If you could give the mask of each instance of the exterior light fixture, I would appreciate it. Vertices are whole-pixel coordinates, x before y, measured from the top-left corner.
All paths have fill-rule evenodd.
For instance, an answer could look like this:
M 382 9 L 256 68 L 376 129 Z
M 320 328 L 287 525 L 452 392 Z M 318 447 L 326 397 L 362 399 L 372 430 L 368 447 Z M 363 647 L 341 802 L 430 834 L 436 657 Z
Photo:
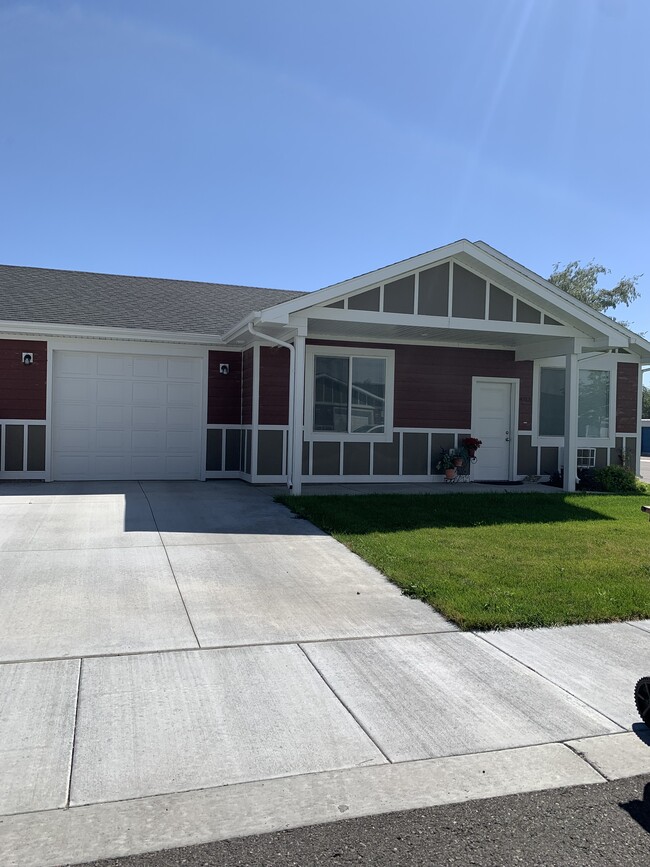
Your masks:
M 27 366 L 31 365 L 34 361 L 34 354 L 31 352 L 22 352 L 22 360 L 23 364 Z
M 227 363 L 221 363 L 219 366 L 219 370 L 220 374 L 224 375 L 228 375 L 229 373 L 229 364 Z

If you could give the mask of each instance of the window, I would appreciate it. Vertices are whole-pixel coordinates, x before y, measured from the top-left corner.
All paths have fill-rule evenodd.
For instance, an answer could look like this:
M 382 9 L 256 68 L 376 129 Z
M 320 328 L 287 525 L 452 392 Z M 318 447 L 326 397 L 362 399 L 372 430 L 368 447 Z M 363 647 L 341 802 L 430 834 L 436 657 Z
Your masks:
M 595 467 L 596 448 L 579 448 L 577 451 L 577 469 L 591 468 Z
M 344 357 L 316 356 L 314 367 L 314 409 L 313 428 L 314 432 L 371 433 L 384 433 L 386 393 L 386 359 L 374 357 Z
M 579 369 L 578 419 L 578 437 L 604 439 L 610 436 L 609 418 L 610 414 L 610 370 Z M 539 436 L 564 436 L 565 369 L 557 367 L 542 367 L 540 371 L 539 414 Z
M 579 398 L 578 437 L 589 437 L 604 438 L 609 436 L 610 378 L 610 371 L 598 370 L 579 370 Z
M 540 399 L 539 436 L 563 436 L 564 432 L 565 390 L 565 371 L 561 368 L 542 367 L 540 373 Z
M 337 348 L 312 350 L 308 354 L 307 381 L 312 383 L 311 394 L 307 391 L 306 410 L 306 429 L 318 439 L 333 439 L 367 437 L 383 440 L 392 435 L 392 409 L 393 353 L 361 348 L 353 350 L 346 350 Z

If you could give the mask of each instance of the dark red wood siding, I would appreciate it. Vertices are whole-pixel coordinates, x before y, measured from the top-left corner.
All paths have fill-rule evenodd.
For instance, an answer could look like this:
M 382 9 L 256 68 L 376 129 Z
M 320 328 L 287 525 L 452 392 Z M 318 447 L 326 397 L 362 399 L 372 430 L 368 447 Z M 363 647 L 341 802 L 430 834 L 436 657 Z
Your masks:
M 281 347 L 260 347 L 260 383 L 259 406 L 259 423 L 265 425 L 288 425 L 289 405 L 289 382 L 290 360 L 289 350 Z
M 509 351 L 415 346 L 397 346 L 395 361 L 395 400 L 394 425 L 400 427 L 471 428 L 472 376 L 515 378 L 520 379 L 519 426 L 520 430 L 530 430 L 532 426 L 532 384 L 533 362 L 515 362 L 514 353 Z
M 466 349 L 412 345 L 362 344 L 367 347 L 393 349 L 395 353 L 394 425 L 397 427 L 471 429 L 472 376 L 516 378 L 520 381 L 519 430 L 532 430 L 532 394 L 533 362 L 515 362 L 514 352 L 501 350 Z M 331 341 L 308 341 L 312 344 L 343 346 L 347 344 Z M 353 353 L 355 346 L 348 346 Z
M 618 362 L 617 367 L 616 406 L 616 432 L 625 433 L 634 433 L 637 429 L 638 387 L 638 380 L 639 368 L 637 364 Z
M 253 385 L 253 350 L 249 349 L 243 353 L 242 368 L 241 419 L 241 424 L 252 424 L 252 407 Z
M 47 343 L 43 341 L 5 339 L 0 341 L 0 418 L 21 420 L 26 419 L 46 420 L 47 349 Z M 22 352 L 30 352 L 34 354 L 34 363 L 28 366 L 22 363 Z
M 241 424 L 242 362 L 242 357 L 240 352 L 210 351 L 208 365 L 208 424 Z M 225 375 L 219 372 L 219 366 L 223 363 L 229 364 L 229 373 Z

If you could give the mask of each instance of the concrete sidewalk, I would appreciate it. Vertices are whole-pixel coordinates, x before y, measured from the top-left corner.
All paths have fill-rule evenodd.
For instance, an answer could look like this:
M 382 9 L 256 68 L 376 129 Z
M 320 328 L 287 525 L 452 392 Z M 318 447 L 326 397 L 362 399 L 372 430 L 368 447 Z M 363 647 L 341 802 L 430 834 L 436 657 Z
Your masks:
M 591 782 L 650 771 L 650 737 L 636 718 L 631 689 L 650 661 L 650 622 L 480 634 L 462 633 L 422 603 L 404 597 L 377 572 L 332 539 L 274 502 L 267 492 L 238 483 L 152 483 L 0 485 L 0 862 L 4 865 L 60 865 L 360 815 Z

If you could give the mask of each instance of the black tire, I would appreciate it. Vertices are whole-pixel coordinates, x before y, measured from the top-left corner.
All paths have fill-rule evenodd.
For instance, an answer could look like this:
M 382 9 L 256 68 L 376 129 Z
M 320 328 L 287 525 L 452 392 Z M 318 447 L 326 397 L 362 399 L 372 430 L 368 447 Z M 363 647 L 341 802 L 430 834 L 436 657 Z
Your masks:
M 642 677 L 636 684 L 634 692 L 635 701 L 638 712 L 641 718 L 646 725 L 650 728 L 650 677 Z

